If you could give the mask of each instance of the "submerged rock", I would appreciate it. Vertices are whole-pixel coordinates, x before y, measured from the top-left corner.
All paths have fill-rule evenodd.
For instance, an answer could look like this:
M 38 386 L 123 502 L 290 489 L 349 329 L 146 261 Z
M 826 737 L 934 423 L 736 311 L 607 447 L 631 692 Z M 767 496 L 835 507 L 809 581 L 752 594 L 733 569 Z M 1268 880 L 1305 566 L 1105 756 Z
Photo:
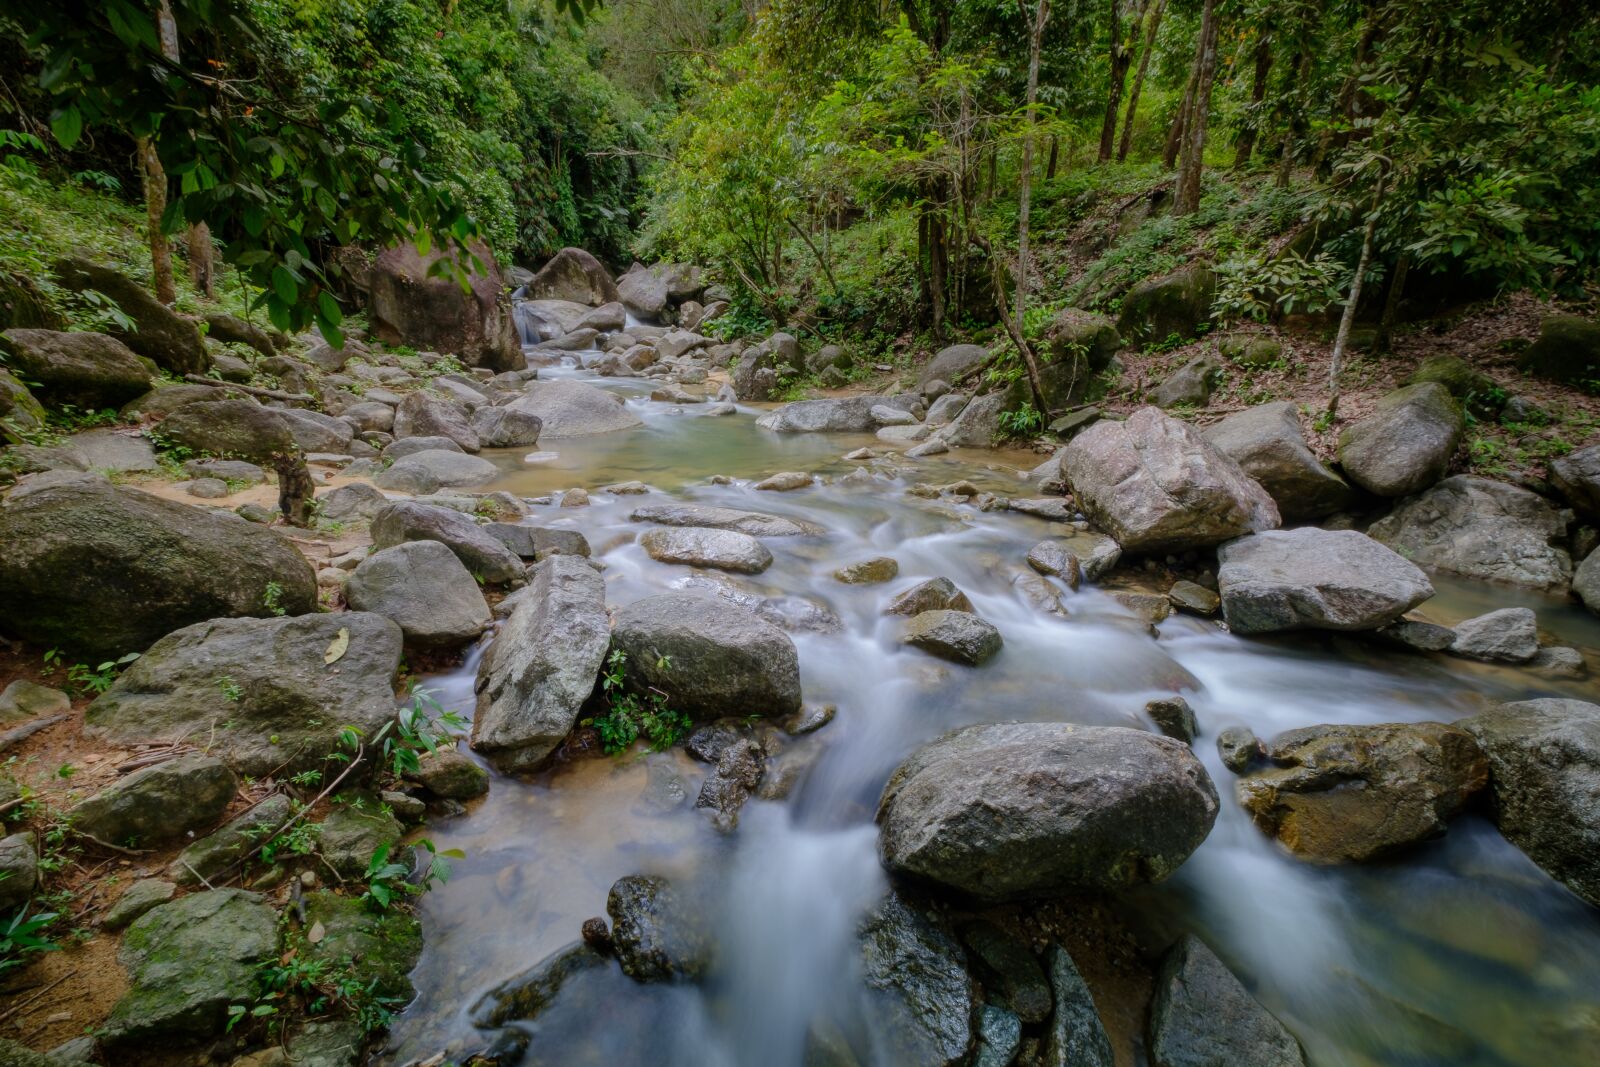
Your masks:
M 1304 1054 L 1297 1040 L 1274 1016 L 1258 1003 L 1219 959 L 1198 938 L 1187 934 L 1167 955 L 1158 974 L 1149 1025 L 1149 1052 L 1155 1067 L 1305 1067 Z
M 727 508 L 686 504 L 655 504 L 634 509 L 629 521 L 654 523 L 667 526 L 696 527 L 734 531 L 756 537 L 775 537 L 819 534 L 824 532 L 821 527 L 809 522 L 757 512 Z
M 1009 900 L 1072 891 L 1109 890 L 1167 878 L 1206 837 L 1217 814 L 1217 793 L 1202 765 L 1182 743 L 1137 730 L 1052 723 L 998 723 L 962 728 L 918 749 L 892 774 L 879 803 L 880 854 L 891 873 L 929 880 L 986 900 Z
M 541 422 L 540 438 L 545 441 L 621 431 L 644 425 L 641 420 L 612 394 L 584 382 L 554 380 L 531 382 L 523 395 L 507 405 L 508 409 L 538 417 Z
M 1000 632 L 991 624 L 970 612 L 954 610 L 933 610 L 915 615 L 905 627 L 901 638 L 904 643 L 945 659 L 973 666 L 980 664 L 999 652 L 1003 644 Z
M 1354 530 L 1333 531 L 1304 527 L 1291 530 L 1268 531 L 1228 542 L 1220 548 L 1217 576 L 1224 617 L 1235 633 L 1260 633 L 1295 629 L 1366 630 L 1388 625 L 1435 593 L 1421 569 L 1373 539 Z
M 969 599 L 947 578 L 939 577 L 922 581 L 895 596 L 884 609 L 885 614 L 914 616 L 933 611 L 953 610 L 969 613 L 974 609 Z
M 1245 775 L 1236 784 L 1239 800 L 1259 826 L 1304 860 L 1329 863 L 1378 859 L 1444 833 L 1448 822 L 1487 781 L 1487 768 L 1482 751 L 1466 731 L 1438 723 L 1425 722 L 1412 724 L 1322 725 L 1290 731 L 1273 739 L 1266 752 L 1273 766 Z
M 737 531 L 690 527 L 667 527 L 648 530 L 640 538 L 640 545 L 651 558 L 659 562 L 720 569 L 738 573 L 755 574 L 766 570 L 773 561 L 772 553 L 755 538 Z
M 608 959 L 581 940 L 559 949 L 529 969 L 507 980 L 485 993 L 470 1009 L 472 1024 L 483 1029 L 499 1027 L 512 1022 L 536 1019 L 554 1000 L 568 982 L 581 974 L 600 970 L 610 965 Z
M 640 982 L 670 981 L 701 976 L 707 965 L 711 946 L 691 903 L 663 877 L 632 874 L 618 880 L 609 890 L 606 909 L 612 921 L 611 941 L 623 973 Z
M 896 895 L 890 894 L 868 915 L 860 930 L 863 973 L 867 986 L 883 995 L 881 1003 L 886 1017 L 874 1027 L 888 1044 L 891 1063 L 945 1067 L 964 1063 L 975 1045 L 978 999 L 959 943 Z

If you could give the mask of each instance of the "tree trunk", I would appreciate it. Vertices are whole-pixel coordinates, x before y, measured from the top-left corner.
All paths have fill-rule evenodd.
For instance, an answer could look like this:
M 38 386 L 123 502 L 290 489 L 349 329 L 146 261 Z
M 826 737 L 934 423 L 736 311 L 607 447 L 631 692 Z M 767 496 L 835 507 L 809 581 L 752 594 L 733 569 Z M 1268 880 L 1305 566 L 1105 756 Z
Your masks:
M 1201 49 L 1197 48 L 1196 57 L 1192 64 L 1189 77 L 1163 151 L 1163 165 L 1170 170 L 1176 163 L 1183 143 L 1198 81 L 1201 54 Z
M 1106 110 L 1103 120 L 1099 146 L 1098 161 L 1104 163 L 1111 159 L 1115 146 L 1117 120 L 1131 56 L 1122 39 L 1120 0 L 1108 0 L 1109 24 L 1109 86 Z
M 191 279 L 197 290 L 209 299 L 215 299 L 214 264 L 215 258 L 209 228 L 205 223 L 196 223 L 189 228 L 186 244 Z M 164 56 L 175 64 L 180 60 L 179 43 L 176 21 L 168 0 L 160 0 L 157 17 L 161 47 Z M 167 271 L 170 276 L 170 251 Z
M 1148 17 L 1139 63 L 1127 105 L 1117 158 L 1119 162 L 1125 161 L 1130 148 L 1137 107 L 1148 68 L 1153 46 L 1166 5 L 1167 0 L 1157 0 Z
M 1411 257 L 1409 252 L 1402 251 L 1398 257 L 1391 277 L 1374 343 L 1374 351 L 1386 353 L 1390 350 L 1393 330 L 1398 314 L 1409 270 Z
M 1263 119 L 1262 112 L 1272 62 L 1271 35 L 1264 29 L 1256 46 L 1254 76 L 1251 97 L 1251 117 L 1238 140 L 1234 165 L 1236 169 L 1243 168 L 1250 163 Z
M 1046 171 L 1046 181 L 1055 179 L 1057 170 L 1059 147 L 1059 140 L 1057 135 L 1052 134 L 1050 140 L 1050 146 Z
M 146 208 L 146 232 L 152 260 L 152 273 L 155 296 L 163 304 L 172 305 L 176 298 L 170 243 L 161 227 L 167 204 L 167 179 L 153 142 L 148 138 L 138 138 L 136 142 Z
M 277 475 L 279 488 L 279 508 L 288 524 L 303 528 L 310 524 L 310 511 L 315 487 L 303 455 L 296 449 L 288 453 L 278 453 L 273 456 L 274 467 Z
M 1024 321 L 1029 283 L 1029 236 L 1032 174 L 1038 79 L 1043 31 L 1049 16 L 1049 0 L 1038 0 L 1030 42 L 1030 55 L 1026 99 L 1028 130 L 1024 141 L 1019 183 L 1018 243 L 1018 263 L 1014 317 L 1015 328 L 1013 334 L 1028 371 L 1031 385 L 1040 413 L 1048 414 L 1041 378 L 1031 347 L 1027 343 Z
M 1277 188 L 1288 188 L 1295 157 L 1295 142 L 1296 120 L 1299 113 L 1298 104 L 1304 84 L 1310 73 L 1311 55 L 1309 48 L 1302 48 L 1295 69 L 1295 81 L 1286 112 L 1276 182 Z
M 1195 90 L 1185 125 L 1182 141 L 1181 162 L 1176 182 L 1174 214 L 1183 215 L 1198 210 L 1201 193 L 1201 185 L 1212 89 L 1215 77 L 1218 29 L 1215 0 L 1206 0 L 1202 16 L 1199 49 L 1197 57 Z
M 1342 366 L 1343 355 L 1355 318 L 1362 290 L 1364 277 L 1369 265 L 1375 239 L 1375 233 L 1387 177 L 1385 173 L 1379 179 L 1364 230 L 1363 243 L 1356 270 L 1342 315 L 1329 365 L 1330 398 L 1327 410 L 1330 416 L 1336 414 L 1340 396 L 1338 379 Z
M 932 331 L 935 337 L 942 338 L 946 314 L 946 301 L 948 284 L 947 271 L 946 225 L 942 216 L 936 209 L 929 212 L 929 287 L 931 299 Z

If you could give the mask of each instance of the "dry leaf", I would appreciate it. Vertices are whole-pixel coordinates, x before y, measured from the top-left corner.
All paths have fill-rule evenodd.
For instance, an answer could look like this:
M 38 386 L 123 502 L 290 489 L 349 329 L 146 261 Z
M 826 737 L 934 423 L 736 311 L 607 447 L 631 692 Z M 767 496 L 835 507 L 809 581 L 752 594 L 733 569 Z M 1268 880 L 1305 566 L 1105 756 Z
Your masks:
M 325 664 L 330 665 L 336 662 L 344 656 L 348 648 L 349 642 L 349 629 L 341 627 L 325 652 L 324 659 Z

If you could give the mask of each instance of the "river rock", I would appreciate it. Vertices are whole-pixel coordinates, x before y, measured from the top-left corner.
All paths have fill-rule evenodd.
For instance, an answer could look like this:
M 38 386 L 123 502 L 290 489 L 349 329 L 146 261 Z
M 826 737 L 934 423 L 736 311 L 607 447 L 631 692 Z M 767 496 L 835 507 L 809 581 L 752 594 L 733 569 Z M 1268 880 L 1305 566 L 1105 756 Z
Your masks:
M 1044 971 L 1024 939 L 987 920 L 978 920 L 961 927 L 961 936 L 990 1000 L 999 1003 L 1027 1023 L 1043 1022 L 1052 1011 L 1052 993 Z
M 1253 731 L 1246 727 L 1227 727 L 1218 734 L 1216 745 L 1219 757 L 1226 768 L 1238 774 L 1246 770 L 1264 755 L 1263 746 Z
M 927 612 L 951 610 L 970 613 L 974 608 L 966 595 L 947 578 L 939 577 L 919 582 L 910 588 L 896 595 L 884 609 L 885 614 L 916 616 Z
M 65 692 L 24 679 L 19 678 L 11 681 L 0 694 L 0 724 L 9 724 L 44 716 L 67 714 L 71 709 L 71 700 Z
M 317 603 L 314 571 L 292 544 L 275 532 L 240 520 L 107 483 L 81 479 L 10 497 L 0 511 L 0 620 L 10 632 L 46 647 L 58 646 L 108 658 L 143 649 L 167 633 L 201 619 L 269 613 L 269 587 L 276 589 L 275 607 L 291 614 L 313 611 Z
M 1346 475 L 1359 486 L 1381 497 L 1399 497 L 1417 493 L 1441 480 L 1465 430 L 1462 412 L 1447 390 L 1436 382 L 1426 382 L 1397 389 L 1379 400 L 1373 413 L 1346 428 L 1340 435 L 1337 455 Z
M 919 749 L 897 768 L 884 789 L 877 813 L 880 855 L 891 873 L 932 881 L 989 902 L 1070 892 L 1109 890 L 1167 878 L 1207 836 L 1218 811 L 1217 793 L 1202 765 L 1183 743 L 1138 730 L 1053 723 L 997 723 L 961 728 Z
M 56 263 L 55 272 L 63 287 L 76 291 L 95 290 L 114 301 L 125 316 L 133 321 L 131 330 L 117 324 L 106 331 L 138 354 L 178 377 L 188 374 L 204 374 L 210 365 L 210 359 L 199 331 L 192 321 L 163 304 L 143 285 L 112 269 L 75 258 L 67 258 Z
M 766 570 L 773 561 L 772 553 L 755 538 L 737 531 L 692 527 L 665 527 L 647 530 L 640 538 L 640 544 L 651 558 L 659 562 L 712 568 L 747 574 L 756 574 Z
M 342 522 L 369 520 L 391 502 L 380 490 L 365 482 L 353 482 L 326 491 L 316 497 L 320 517 Z
M 1600 615 L 1600 549 L 1589 554 L 1575 572 L 1572 584 L 1572 590 L 1594 615 Z
M 1470 578 L 1527 586 L 1559 593 L 1566 591 L 1572 577 L 1572 561 L 1563 545 L 1567 530 L 1567 518 L 1543 498 L 1523 488 L 1476 476 L 1460 475 L 1447 479 L 1420 495 L 1401 502 L 1390 515 L 1371 525 L 1370 535 L 1401 552 L 1417 564 Z
M 470 800 L 486 794 L 490 788 L 490 776 L 485 770 L 457 748 L 446 746 L 420 756 L 418 768 L 405 774 L 406 780 L 418 783 L 435 797 L 456 800 Z
M 275 793 L 214 831 L 184 848 L 169 869 L 169 876 L 180 885 L 189 886 L 214 880 L 229 872 L 259 848 L 296 813 L 293 804 L 287 794 Z
M 625 330 L 627 314 L 626 309 L 619 301 L 613 300 L 601 304 L 578 321 L 575 330 L 592 329 L 604 334 L 613 334 Z
M 1510 607 L 1496 610 L 1456 624 L 1453 638 L 1448 650 L 1453 654 L 1466 658 L 1490 662 L 1526 663 L 1532 660 L 1539 651 L 1536 614 L 1526 607 Z
M 682 897 L 664 877 L 631 874 L 615 882 L 608 892 L 606 910 L 612 921 L 611 940 L 622 972 L 640 983 L 699 977 L 707 967 L 710 945 L 691 901 Z
M 748 738 L 738 738 L 723 746 L 717 756 L 713 770 L 704 780 L 695 804 L 696 808 L 709 809 L 713 814 L 713 824 L 721 831 L 728 832 L 736 828 L 739 811 L 762 783 L 766 768 L 765 752 L 758 743 Z
M 778 472 L 753 484 L 751 488 L 757 491 L 765 491 L 786 492 L 810 486 L 815 483 L 815 478 L 807 472 L 789 471 Z
M 16 444 L 24 441 L 43 430 L 46 425 L 46 413 L 43 407 L 23 383 L 5 369 L 0 366 L 0 443 Z
M 1077 589 L 1081 580 L 1081 565 L 1078 557 L 1061 542 L 1047 539 L 1035 545 L 1029 552 L 1026 558 L 1029 566 L 1041 574 L 1061 578 L 1071 589 Z
M 760 343 L 744 350 L 731 377 L 731 385 L 735 399 L 742 401 L 763 401 L 771 399 L 781 380 L 789 378 L 801 372 L 804 366 L 798 343 L 792 335 L 781 331 L 773 334 Z
M 1600 443 L 1579 449 L 1552 461 L 1549 467 L 1551 484 L 1560 492 L 1577 512 L 1592 520 L 1600 520 Z
M 490 584 L 520 583 L 526 570 L 517 555 L 468 517 L 452 509 L 410 501 L 394 501 L 372 517 L 371 528 L 374 550 L 380 550 L 411 541 L 438 541 L 451 549 L 471 573 Z
M 582 940 L 559 949 L 532 967 L 499 984 L 480 997 L 469 1012 L 474 1026 L 485 1029 L 503 1026 L 509 1022 L 535 1019 L 547 1008 L 569 981 L 580 975 L 609 968 L 611 961 Z M 599 926 L 604 927 L 604 920 L 595 919 Z
M 474 412 L 471 420 L 472 428 L 477 433 L 481 447 L 488 448 L 531 447 L 537 444 L 543 425 L 542 420 L 538 416 L 511 407 L 483 407 Z
M 346 601 L 353 610 L 377 613 L 394 621 L 400 628 L 408 644 L 420 648 L 451 648 L 477 637 L 492 622 L 489 607 L 476 581 L 448 546 L 435 541 L 410 541 L 375 552 L 357 566 L 343 587 Z
M 1130 344 L 1141 345 L 1159 344 L 1174 336 L 1186 341 L 1196 337 L 1202 326 L 1209 322 L 1217 281 L 1215 272 L 1207 265 L 1197 264 L 1182 268 L 1170 275 L 1145 280 L 1132 288 L 1124 297 L 1116 328 L 1120 337 Z
M 74 829 L 113 846 L 146 848 L 164 843 L 215 824 L 231 801 L 239 783 L 224 761 L 211 756 L 192 754 L 138 770 L 76 805 L 68 814 Z
M 1158 975 L 1149 1024 L 1149 1049 L 1152 1067 L 1305 1067 L 1304 1053 L 1295 1037 L 1261 1005 L 1204 943 L 1192 935 L 1186 935 L 1168 952 Z
M 1548 873 L 1594 907 L 1600 907 L 1600 820 L 1596 816 L 1596 798 L 1600 796 L 1600 705 L 1576 700 L 1541 699 L 1503 705 L 1458 723 L 1477 739 L 1488 759 L 1495 820 L 1503 834 Z
M 454 441 L 464 452 L 477 452 L 480 447 L 480 440 L 464 412 L 453 402 L 420 390 L 407 394 L 395 410 L 392 435 L 398 440 L 414 437 L 444 437 Z
M 215 400 L 184 404 L 161 421 L 158 431 L 166 441 L 198 453 L 244 460 L 270 466 L 275 455 L 292 454 L 297 448 L 287 423 L 278 410 L 267 408 L 249 400 Z
M 417 495 L 433 494 L 442 488 L 479 486 L 495 480 L 500 472 L 494 464 L 479 457 L 453 451 L 434 449 L 409 454 L 380 472 L 374 480 L 377 488 Z
M 354 432 L 350 424 L 342 419 L 318 412 L 292 408 L 282 408 L 278 413 L 284 421 L 295 444 L 302 452 L 311 453 L 343 454 L 349 452 Z
M 1294 405 L 1287 401 L 1260 405 L 1232 414 L 1203 433 L 1208 444 L 1232 459 L 1272 496 L 1285 520 L 1319 518 L 1347 508 L 1355 495 L 1349 484 L 1314 456 L 1304 439 Z
M 893 396 L 864 396 L 808 400 L 791 403 L 767 413 L 756 420 L 756 426 L 781 433 L 838 432 L 843 433 L 868 433 L 885 424 L 874 413 L 874 409 L 881 408 L 910 415 L 920 404 L 920 398 L 909 393 Z
M 1159 552 L 1206 547 L 1240 535 L 1275 528 L 1280 522 L 1276 504 L 1235 462 L 1207 444 L 1190 426 L 1147 406 L 1121 422 L 1098 422 L 1074 438 L 1063 450 L 1061 466 L 1084 513 L 1113 536 L 1125 552 Z
M 149 1042 L 174 1039 L 190 1041 L 223 1034 L 230 1005 L 256 1002 L 258 966 L 276 954 L 278 942 L 277 916 L 259 895 L 232 888 L 189 894 L 153 908 L 130 926 L 117 955 L 129 978 L 129 987 L 99 1031 L 100 1040 L 109 1048 L 151 1048 Z
M 582 705 L 592 693 L 611 640 L 603 579 L 582 556 L 558 554 L 533 566 L 527 592 L 480 662 L 476 683 L 477 703 L 470 744 L 506 773 L 534 769 L 563 741 L 576 722 Z
M 907 451 L 919 455 L 937 454 L 929 450 L 931 446 L 988 448 L 1000 446 L 1008 437 L 1001 420 L 1005 412 L 1017 410 L 1025 401 L 1029 393 L 1021 380 L 1008 387 L 995 390 L 975 397 L 967 403 L 953 420 L 922 445 Z
M 530 382 L 524 395 L 511 402 L 508 408 L 538 417 L 541 421 L 540 439 L 549 440 L 613 432 L 642 426 L 642 421 L 613 395 L 584 382 L 556 380 Z
M 1148 701 L 1145 706 L 1145 712 L 1163 735 L 1179 740 L 1187 744 L 1192 743 L 1199 732 L 1195 714 L 1187 700 L 1180 696 L 1173 696 Z
M 1049 952 L 1050 979 L 1055 1001 L 1044 1062 L 1049 1067 L 1115 1067 L 1115 1056 L 1090 992 L 1069 953 L 1059 945 L 1053 945 Z
M 319 825 L 317 851 L 324 861 L 343 878 L 361 878 L 378 850 L 386 845 L 391 846 L 401 837 L 403 829 L 393 814 L 380 806 L 363 802 L 359 804 L 352 802 L 336 803 L 333 809 Z
M 901 641 L 938 657 L 973 666 L 979 665 L 998 653 L 1003 643 L 1000 633 L 993 625 L 969 612 L 956 610 L 937 610 L 918 613 L 905 625 Z
M 1600 323 L 1575 315 L 1552 315 L 1541 320 L 1539 337 L 1524 353 L 1518 363 L 1520 369 L 1545 379 L 1572 384 L 1600 378 Z
M 629 272 L 617 280 L 616 287 L 617 297 L 627 309 L 641 319 L 652 322 L 656 321 L 668 304 L 667 282 L 657 270 L 650 268 L 639 268 Z
M 0 356 L 33 385 L 33 391 L 41 401 L 54 405 L 71 405 L 90 410 L 119 407 L 149 392 L 153 370 L 117 339 L 103 333 L 15 329 L 0 334 Z
M 500 270 L 488 245 L 475 237 L 457 262 L 468 273 L 466 289 L 452 276 L 430 275 L 430 270 L 447 252 L 437 246 L 422 256 L 413 242 L 407 241 L 379 252 L 368 273 L 368 296 L 373 335 L 387 345 L 406 345 L 422 351 L 450 353 L 469 366 L 501 371 L 517 370 L 525 365 Z
M 972 1061 L 973 1067 L 1010 1067 L 1020 1050 L 1022 1035 L 1022 1024 L 1016 1015 L 1007 1009 L 986 1003 L 981 1006 L 978 1025 L 979 1040 L 976 1054 Z
M 325 758 L 339 749 L 338 729 L 349 724 L 372 736 L 395 715 L 393 687 L 402 651 L 402 631 L 387 618 L 364 612 L 260 619 L 218 619 L 177 630 L 148 649 L 88 709 L 84 717 L 91 733 L 118 743 L 208 738 L 212 749 L 239 773 L 254 776 L 320 767 Z M 240 690 L 238 701 L 224 698 L 218 686 L 228 680 Z M 344 653 L 332 663 L 326 662 L 337 642 L 346 643 Z
M 737 509 L 687 504 L 653 504 L 634 509 L 629 521 L 655 523 L 668 526 L 705 528 L 735 531 L 755 537 L 776 537 L 820 534 L 824 532 L 821 527 L 808 521 Z
M 1359 531 L 1304 528 L 1268 531 L 1226 542 L 1219 550 L 1218 582 L 1224 616 L 1235 633 L 1261 633 L 1295 629 L 1364 630 L 1385 626 L 1433 595 L 1434 589 L 1419 567 Z
M 0 913 L 11 914 L 28 902 L 38 882 L 38 858 L 34 834 L 30 831 L 22 831 L 0 839 Z
M 797 650 L 787 634 L 744 608 L 723 600 L 672 592 L 640 600 L 616 612 L 611 644 L 627 656 L 626 669 L 629 686 L 643 693 L 655 688 L 665 694 L 670 706 L 701 722 L 729 715 L 781 718 L 798 712 L 801 699 Z
M 526 298 L 538 300 L 554 299 L 597 307 L 618 301 L 618 288 L 606 268 L 591 254 L 579 248 L 569 247 L 560 250 L 540 268 L 526 286 Z
M 848 584 L 875 584 L 892 580 L 899 574 L 899 564 L 893 558 L 880 556 L 847 564 L 835 570 L 832 574 L 835 580 Z
M 1273 835 L 1298 857 L 1318 863 L 1360 862 L 1382 858 L 1444 833 L 1448 822 L 1487 781 L 1487 769 L 1482 752 L 1469 734 L 1453 726 L 1426 722 L 1412 724 L 1324 725 L 1302 728 L 1277 736 L 1266 748 L 1271 766 L 1241 777 L 1235 785 L 1241 803 L 1264 832 Z
M 978 1000 L 975 985 L 967 971 L 961 947 L 950 935 L 893 893 L 871 910 L 860 929 L 862 969 L 867 987 L 884 995 L 881 1004 L 886 1016 L 875 1028 L 887 1045 L 887 1062 L 925 1067 L 954 1067 L 965 1062 L 974 1045 Z

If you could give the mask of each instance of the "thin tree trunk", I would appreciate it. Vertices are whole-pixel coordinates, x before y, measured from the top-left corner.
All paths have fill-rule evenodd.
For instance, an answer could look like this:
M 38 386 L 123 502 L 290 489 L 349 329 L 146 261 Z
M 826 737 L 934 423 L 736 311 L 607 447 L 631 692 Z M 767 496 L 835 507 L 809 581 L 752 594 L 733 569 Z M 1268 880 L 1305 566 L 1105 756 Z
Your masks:
M 1166 168 L 1170 169 L 1176 164 L 1186 132 L 1188 119 L 1192 110 L 1194 97 L 1197 89 L 1202 49 L 1197 47 L 1196 53 L 1181 101 L 1168 136 L 1163 155 L 1163 163 Z
M 1261 113 L 1272 63 L 1271 34 L 1264 30 L 1256 46 L 1254 76 L 1251 98 L 1251 118 L 1242 133 L 1237 144 L 1234 167 L 1238 169 L 1247 166 L 1250 162 L 1263 118 Z
M 208 299 L 215 299 L 214 262 L 215 258 L 209 228 L 204 222 L 191 225 L 187 235 L 186 246 L 191 279 L 197 289 Z M 157 13 L 161 47 L 164 57 L 176 64 L 180 58 L 177 24 L 168 0 L 161 0 Z M 170 275 L 170 250 L 168 269 Z
M 1122 39 L 1120 0 L 1108 0 L 1109 22 L 1109 86 L 1107 103 L 1100 136 L 1098 161 L 1103 163 L 1110 161 L 1115 147 L 1117 120 L 1131 56 Z
M 170 243 L 161 227 L 167 204 L 167 179 L 153 142 L 148 138 L 140 137 L 136 142 L 146 208 L 146 233 L 151 254 L 153 283 L 156 298 L 163 304 L 172 305 L 176 298 Z
M 1050 140 L 1050 146 L 1046 171 L 1046 181 L 1053 180 L 1057 171 L 1059 147 L 1058 135 L 1052 134 Z
M 1038 0 L 1031 34 L 1029 69 L 1026 96 L 1028 130 L 1024 141 L 1019 186 L 1018 243 L 1018 263 L 1013 335 L 1026 365 L 1038 409 L 1043 414 L 1048 414 L 1041 378 L 1033 352 L 1027 342 L 1024 320 L 1029 287 L 1029 236 L 1032 174 L 1037 93 L 1042 37 L 1049 14 L 1049 0 Z
M 1125 161 L 1130 149 L 1137 107 L 1148 68 L 1153 46 L 1166 5 L 1167 0 L 1156 0 L 1155 6 L 1147 17 L 1144 39 L 1139 63 L 1127 105 L 1117 158 L 1119 162 Z
M 1203 12 L 1196 68 L 1196 85 L 1184 132 L 1180 166 L 1176 182 L 1174 213 L 1180 215 L 1191 213 L 1199 208 L 1203 167 L 1212 89 L 1215 75 L 1218 31 L 1218 19 L 1216 15 L 1216 0 L 1206 0 Z
M 1409 252 L 1402 251 L 1397 259 L 1390 281 L 1374 342 L 1374 351 L 1386 353 L 1391 347 L 1393 328 L 1396 322 L 1410 266 L 1411 257 Z
M 1386 172 L 1379 179 L 1364 230 L 1363 243 L 1356 270 L 1342 315 L 1329 365 L 1329 378 L 1330 398 L 1327 410 L 1330 416 L 1335 415 L 1340 397 L 1338 378 L 1341 371 L 1344 352 L 1353 326 L 1362 290 L 1364 277 L 1371 259 L 1377 223 L 1387 178 Z
M 1276 183 L 1278 188 L 1287 188 L 1291 177 L 1295 154 L 1295 135 L 1296 121 L 1299 111 L 1298 105 L 1305 82 L 1310 73 L 1311 55 L 1309 48 L 1302 48 L 1295 70 L 1295 82 L 1286 113 Z

